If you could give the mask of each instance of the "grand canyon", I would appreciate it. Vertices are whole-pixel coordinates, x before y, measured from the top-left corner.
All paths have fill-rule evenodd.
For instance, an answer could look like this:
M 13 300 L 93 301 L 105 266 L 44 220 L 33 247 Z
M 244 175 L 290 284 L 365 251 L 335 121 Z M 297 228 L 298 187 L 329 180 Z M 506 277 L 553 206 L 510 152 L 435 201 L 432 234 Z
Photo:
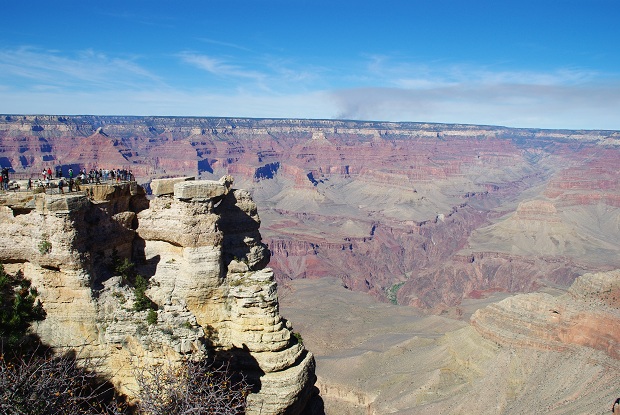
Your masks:
M 620 262 L 620 131 L 518 129 L 493 126 L 329 120 L 224 118 L 2 115 L 0 121 L 0 165 L 10 168 L 12 179 L 38 178 L 45 167 L 80 170 L 128 168 L 149 194 L 157 180 L 176 177 L 217 180 L 230 174 L 236 188 L 250 192 L 260 214 L 261 233 L 278 286 L 281 313 L 294 324 L 316 359 L 317 384 L 326 414 L 486 413 L 491 414 L 546 413 L 573 414 L 606 412 L 620 391 Z

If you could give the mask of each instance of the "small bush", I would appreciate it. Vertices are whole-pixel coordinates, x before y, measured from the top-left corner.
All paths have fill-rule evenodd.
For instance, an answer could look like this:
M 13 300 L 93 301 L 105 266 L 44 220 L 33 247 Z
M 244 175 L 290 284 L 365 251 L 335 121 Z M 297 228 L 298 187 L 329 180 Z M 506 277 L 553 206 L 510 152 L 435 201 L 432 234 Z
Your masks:
M 148 281 L 142 275 L 138 274 L 135 279 L 134 288 L 134 293 L 135 297 L 134 302 L 134 310 L 137 311 L 154 310 L 155 306 L 151 299 L 145 294 L 148 287 Z
M 38 293 L 29 280 L 24 277 L 21 271 L 17 272 L 14 276 L 6 273 L 2 264 L 0 264 L 0 341 L 6 342 L 9 346 L 14 347 L 18 345 L 27 334 L 31 323 L 35 321 L 40 321 L 44 319 L 46 314 L 39 300 L 37 299 Z
M 51 252 L 52 246 L 51 242 L 49 242 L 47 233 L 42 235 L 42 240 L 40 241 L 38 245 L 38 249 L 41 255 L 43 255 L 47 254 Z
M 235 287 L 243 285 L 244 281 L 241 279 L 237 279 L 230 281 L 229 284 L 231 287 Z
M 78 364 L 73 354 L 57 357 L 37 350 L 34 354 L 13 356 L 0 354 L 0 414 L 31 414 L 35 415 L 60 414 L 83 414 L 87 415 L 102 414 L 122 414 L 126 412 L 126 405 L 116 397 L 113 386 L 87 367 L 96 367 L 88 360 L 83 361 L 87 368 Z
M 301 334 L 297 332 L 293 332 L 292 334 L 295 339 L 296 339 L 299 344 L 303 346 L 303 339 Z
M 118 262 L 115 266 L 114 271 L 115 275 L 121 276 L 121 285 L 125 285 L 130 284 L 135 280 L 136 274 L 134 265 L 129 259 L 125 258 L 123 260 Z
M 149 325 L 153 325 L 157 323 L 158 319 L 158 316 L 156 311 L 152 309 L 149 309 L 146 320 Z
M 142 323 L 138 323 L 136 326 L 136 334 L 139 336 L 143 336 L 147 334 L 148 334 L 148 327 Z
M 116 250 L 113 250 L 111 258 L 110 268 L 113 274 L 121 277 L 121 285 L 123 286 L 128 285 L 133 286 L 134 296 L 134 302 L 133 307 L 134 311 L 156 310 L 156 306 L 150 298 L 145 294 L 148 287 L 148 279 L 136 272 L 135 264 L 126 258 L 121 260 Z
M 245 413 L 246 403 L 246 398 L 250 391 L 250 386 L 244 377 L 230 370 L 226 364 L 211 364 L 206 361 L 187 361 L 177 367 L 167 366 L 155 366 L 138 370 L 135 374 L 140 389 L 138 395 L 138 409 L 141 414 L 148 415 L 207 414 L 223 414 L 232 415 Z
M 125 295 L 121 292 L 116 291 L 112 293 L 113 297 L 117 299 L 120 304 L 124 304 L 126 301 Z
M 110 271 L 115 275 L 121 277 L 121 286 L 134 284 L 137 273 L 136 272 L 134 263 L 130 259 L 126 258 L 121 259 L 118 254 L 118 252 L 115 248 L 112 252 L 109 265 Z

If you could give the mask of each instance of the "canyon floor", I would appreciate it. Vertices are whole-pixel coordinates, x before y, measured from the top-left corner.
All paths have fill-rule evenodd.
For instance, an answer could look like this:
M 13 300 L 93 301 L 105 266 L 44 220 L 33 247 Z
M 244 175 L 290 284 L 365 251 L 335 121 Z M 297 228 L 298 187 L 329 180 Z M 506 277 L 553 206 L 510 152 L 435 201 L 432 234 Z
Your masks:
M 294 330 L 301 334 L 306 347 L 314 353 L 317 363 L 317 382 L 327 415 L 388 414 L 606 414 L 620 391 L 620 366 L 617 360 L 607 358 L 596 350 L 581 348 L 570 352 L 524 347 L 509 347 L 482 337 L 469 323 L 469 316 L 477 310 L 509 296 L 501 293 L 482 300 L 468 300 L 463 303 L 461 318 L 427 315 L 413 308 L 378 302 L 367 294 L 348 291 L 336 278 L 294 280 L 279 288 L 281 313 L 294 324 Z M 555 297 L 565 293 L 561 289 L 546 287 L 544 291 Z

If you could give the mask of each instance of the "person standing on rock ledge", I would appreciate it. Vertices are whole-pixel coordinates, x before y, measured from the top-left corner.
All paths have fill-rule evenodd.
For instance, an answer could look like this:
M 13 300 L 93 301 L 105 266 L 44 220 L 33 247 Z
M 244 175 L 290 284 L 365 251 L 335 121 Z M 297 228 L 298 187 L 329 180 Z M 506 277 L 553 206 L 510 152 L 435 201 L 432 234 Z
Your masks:
M 9 185 L 9 172 L 8 168 L 4 167 L 1 172 L 2 180 L 2 184 L 5 191 L 8 191 Z
M 614 403 L 612 406 L 612 413 L 615 414 L 620 414 L 620 398 L 618 398 Z

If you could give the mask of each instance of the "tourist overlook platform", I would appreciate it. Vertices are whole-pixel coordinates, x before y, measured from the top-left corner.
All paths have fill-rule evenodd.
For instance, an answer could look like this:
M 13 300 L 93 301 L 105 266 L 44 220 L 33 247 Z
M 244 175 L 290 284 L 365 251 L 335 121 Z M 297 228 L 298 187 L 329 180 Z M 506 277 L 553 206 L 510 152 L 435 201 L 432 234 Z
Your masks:
M 12 209 L 14 216 L 21 213 L 25 213 L 32 210 L 66 212 L 78 210 L 88 203 L 100 204 L 113 202 L 112 211 L 116 212 L 120 210 L 120 206 L 116 206 L 117 202 L 145 192 L 135 181 L 116 181 L 110 180 L 106 182 L 75 185 L 71 192 L 66 185 L 62 190 L 58 187 L 57 180 L 53 181 L 49 187 L 34 181 L 32 189 L 27 189 L 27 181 L 20 180 L 12 182 L 11 190 L 5 191 L 0 191 L 0 206 L 6 206 Z M 20 186 L 13 186 L 17 182 Z

